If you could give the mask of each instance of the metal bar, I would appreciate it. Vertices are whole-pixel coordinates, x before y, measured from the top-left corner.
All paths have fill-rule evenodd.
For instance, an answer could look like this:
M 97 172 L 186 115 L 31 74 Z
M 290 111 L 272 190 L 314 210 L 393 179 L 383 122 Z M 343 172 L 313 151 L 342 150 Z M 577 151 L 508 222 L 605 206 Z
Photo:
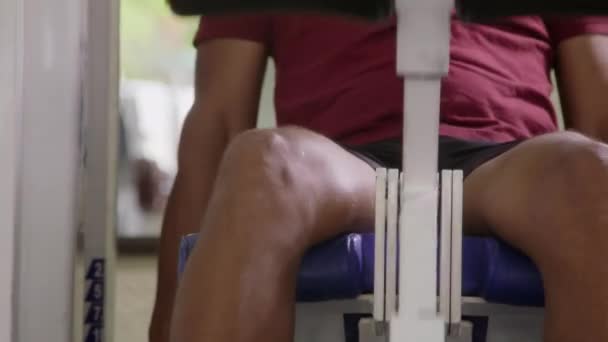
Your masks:
M 387 187 L 387 169 L 379 167 L 376 171 L 375 228 L 375 244 L 374 289 L 373 300 L 374 298 L 373 314 L 374 320 L 378 322 L 384 322 L 386 318 L 385 313 L 385 287 L 386 265 L 385 261 L 386 255 L 386 223 L 387 207 L 386 203 Z
M 400 181 L 399 183 L 400 173 L 398 169 L 388 169 L 388 187 L 387 210 L 387 229 L 386 276 L 386 320 L 390 321 L 395 314 L 397 309 L 397 279 L 398 257 L 397 248 L 398 250 L 398 227 L 399 205 Z
M 14 0 L 0 1 L 0 56 L 0 153 L 3 163 L 0 169 L 0 275 L 0 337 L 0 341 L 13 341 L 13 313 L 16 308 L 13 298 L 13 287 L 15 276 L 15 258 L 16 228 L 17 192 L 18 156 L 20 152 L 18 141 L 20 129 L 19 119 L 21 111 L 20 104 L 21 92 L 20 81 L 22 44 L 18 36 L 22 23 L 22 9 L 19 1 Z
M 444 328 L 437 314 L 437 264 L 438 232 L 437 228 L 438 196 L 438 145 L 441 78 L 447 74 L 449 63 L 450 17 L 454 2 L 444 0 L 399 0 L 395 2 L 397 18 L 397 73 L 404 77 L 404 117 L 403 168 L 404 176 L 400 228 L 399 301 L 399 326 L 390 336 L 400 336 L 406 334 L 421 337 L 439 336 L 436 327 Z M 415 329 L 411 333 L 407 332 L 409 328 Z
M 407 313 L 417 317 L 424 311 L 436 313 L 437 256 L 436 252 L 438 247 L 437 234 L 438 193 L 437 180 L 438 130 L 440 80 L 407 80 L 405 86 L 405 112 L 406 117 L 404 131 L 404 180 L 403 184 L 404 200 L 401 207 L 400 244 L 401 248 L 400 261 L 399 303 L 400 313 L 403 307 Z
M 115 229 L 115 215 L 118 127 L 118 94 L 119 90 L 118 62 L 119 40 L 119 9 L 117 0 L 100 1 L 88 0 L 85 49 L 86 48 L 84 88 L 84 107 L 85 119 L 84 136 L 86 148 L 86 158 L 84 168 L 84 185 L 83 248 L 85 285 L 84 294 L 84 316 L 80 322 L 84 324 L 83 341 L 113 341 L 114 299 Z
M 81 12 L 82 1 L 76 0 L 10 0 L 16 2 L 20 8 L 17 19 L 20 23 L 17 35 L 18 44 L 17 57 L 22 64 L 19 72 L 21 95 L 18 105 L 21 120 L 19 164 L 17 191 L 16 244 L 17 272 L 14 289 L 15 308 L 13 341 L 21 342 L 42 341 L 71 341 L 73 318 L 72 310 L 73 276 L 76 230 L 78 158 L 80 153 L 79 134 L 79 81 Z
M 456 325 L 460 323 L 462 314 L 461 304 L 462 288 L 462 252 L 463 230 L 462 216 L 463 210 L 463 172 L 460 170 L 454 170 L 452 176 L 452 238 L 451 259 L 452 263 L 451 270 L 451 298 L 452 302 L 451 306 L 450 325 Z
M 452 228 L 452 170 L 442 170 L 441 175 L 441 190 L 440 229 L 440 240 L 439 253 L 440 257 L 439 280 L 439 315 L 447 322 L 449 322 L 451 312 L 450 307 L 451 301 L 450 296 L 451 292 L 450 288 L 451 276 L 451 260 L 452 254 L 451 250 Z

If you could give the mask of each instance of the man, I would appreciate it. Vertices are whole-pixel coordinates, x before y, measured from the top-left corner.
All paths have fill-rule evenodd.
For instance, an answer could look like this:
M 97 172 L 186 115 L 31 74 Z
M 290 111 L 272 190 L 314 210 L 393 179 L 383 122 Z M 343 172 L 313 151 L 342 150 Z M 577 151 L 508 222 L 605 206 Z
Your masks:
M 179 171 L 168 206 L 162 239 L 157 302 L 151 330 L 151 341 L 167 341 L 176 281 L 176 252 L 180 236 L 197 230 L 202 234 L 181 280 L 172 321 L 171 341 L 212 341 L 216 342 L 291 341 L 293 331 L 295 278 L 301 256 L 309 247 L 346 231 L 369 230 L 373 226 L 374 166 L 399 167 L 402 108 L 402 83 L 395 75 L 395 19 L 372 23 L 324 16 L 264 14 L 203 19 L 196 43 L 198 48 L 196 99 L 183 130 L 179 154 Z M 600 142 L 608 138 L 608 19 L 595 18 L 559 18 L 517 17 L 483 25 L 465 24 L 454 18 L 452 24 L 451 70 L 442 88 L 440 167 L 465 170 L 464 222 L 467 234 L 494 234 L 528 254 L 540 268 L 546 289 L 545 342 L 608 341 L 608 189 L 608 146 Z M 254 130 L 262 79 L 269 56 L 277 63 L 275 101 L 279 129 Z M 580 131 L 557 133 L 555 113 L 550 100 L 552 67 L 556 68 L 568 127 Z

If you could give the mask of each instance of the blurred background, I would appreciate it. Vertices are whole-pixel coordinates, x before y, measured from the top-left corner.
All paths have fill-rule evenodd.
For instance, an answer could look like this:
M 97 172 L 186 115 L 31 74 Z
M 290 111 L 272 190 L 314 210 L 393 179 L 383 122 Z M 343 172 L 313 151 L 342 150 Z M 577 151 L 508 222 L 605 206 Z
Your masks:
M 118 235 L 121 242 L 149 239 L 151 244 L 158 237 L 159 223 L 163 205 L 176 169 L 175 154 L 181 125 L 193 98 L 192 84 L 195 53 L 191 41 L 198 24 L 197 18 L 178 18 L 172 15 L 163 0 L 121 0 L 120 50 L 121 72 L 120 101 L 120 162 L 118 196 Z
M 195 50 L 192 43 L 198 24 L 198 18 L 181 18 L 173 16 L 163 0 L 121 0 L 121 88 L 120 92 L 121 132 L 121 160 L 118 204 L 118 234 L 122 245 L 154 244 L 159 234 L 162 211 L 176 171 L 176 150 L 183 121 L 193 101 L 193 85 Z M 261 105 L 260 126 L 270 126 L 274 124 L 274 111 L 272 103 L 273 75 L 275 70 L 270 65 Z
M 164 0 L 121 0 L 120 56 L 121 61 L 120 114 L 120 157 L 117 196 L 117 231 L 119 250 L 117 273 L 116 299 L 115 341 L 125 341 L 134 342 L 147 341 L 147 331 L 153 304 L 156 282 L 156 253 L 164 208 L 176 171 L 176 155 L 179 136 L 183 121 L 193 101 L 193 88 L 195 49 L 191 43 L 198 26 L 198 18 L 184 18 L 173 16 Z M 274 85 L 274 68 L 269 64 L 260 107 L 259 126 L 266 127 L 274 125 L 274 110 L 272 96 Z

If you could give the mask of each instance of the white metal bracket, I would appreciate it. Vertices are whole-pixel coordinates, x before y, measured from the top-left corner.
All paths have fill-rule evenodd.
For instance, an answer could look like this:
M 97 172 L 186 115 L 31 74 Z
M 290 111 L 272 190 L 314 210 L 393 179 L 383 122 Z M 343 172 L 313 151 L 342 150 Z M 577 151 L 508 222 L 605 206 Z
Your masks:
M 399 254 L 398 271 L 398 302 L 396 315 L 391 317 L 389 337 L 394 341 L 418 341 L 439 342 L 446 340 L 446 323 L 439 310 L 437 281 L 438 269 L 437 251 L 439 246 L 438 234 L 439 188 L 438 180 L 439 118 L 441 79 L 448 73 L 450 38 L 450 18 L 454 3 L 449 0 L 396 0 L 397 28 L 397 73 L 405 78 L 404 84 L 403 175 L 400 194 L 398 237 Z M 386 298 L 391 299 L 387 275 L 386 282 Z M 387 244 L 391 244 L 388 234 L 387 230 Z M 392 206 L 390 197 L 387 208 Z M 391 270 L 386 262 L 388 275 Z
M 440 341 L 468 341 L 469 329 L 461 324 L 462 215 L 462 205 L 463 173 L 459 170 L 443 170 L 440 175 L 441 190 L 438 231 L 433 240 L 433 249 L 439 256 L 438 268 L 430 267 L 416 259 L 416 251 L 406 248 L 402 248 L 397 243 L 399 228 L 396 223 L 399 215 L 404 213 L 399 210 L 401 201 L 396 194 L 402 188 L 403 173 L 400 178 L 398 170 L 376 169 L 376 176 L 376 222 L 374 300 L 373 318 L 376 323 L 376 335 L 383 335 L 385 326 L 390 326 L 391 330 L 402 330 L 404 326 L 416 325 L 421 329 L 425 326 L 436 330 L 436 323 L 424 323 L 428 321 L 441 322 L 443 337 Z M 432 290 L 434 307 L 421 314 L 418 319 L 397 320 L 397 312 L 407 311 L 407 307 L 397 306 L 397 290 L 399 286 L 396 275 L 400 264 L 407 260 L 421 268 L 431 268 L 439 281 L 439 287 Z M 404 336 L 413 337 L 412 333 L 425 335 L 422 331 L 417 330 L 394 334 L 392 331 L 390 336 Z M 403 305 L 400 299 L 398 305 Z M 414 238 L 413 244 L 418 241 Z

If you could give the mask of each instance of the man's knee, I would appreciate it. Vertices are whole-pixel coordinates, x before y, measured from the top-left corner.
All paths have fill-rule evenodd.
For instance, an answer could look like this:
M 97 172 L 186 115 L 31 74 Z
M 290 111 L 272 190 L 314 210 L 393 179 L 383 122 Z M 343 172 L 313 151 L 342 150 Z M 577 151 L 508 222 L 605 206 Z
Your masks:
M 345 227 L 354 226 L 358 228 L 371 222 L 374 183 L 372 170 L 363 162 L 349 154 L 327 138 L 301 128 L 292 127 L 273 129 L 253 130 L 242 133 L 233 140 L 225 153 L 215 185 L 214 198 L 220 198 L 223 206 L 239 206 L 233 213 L 242 216 L 242 220 L 250 222 L 255 215 L 273 223 L 265 225 L 270 229 L 291 229 L 294 236 L 315 242 L 321 241 Z
M 306 144 L 296 141 L 290 132 L 291 128 L 277 128 L 275 129 L 257 129 L 246 131 L 235 137 L 226 150 L 219 172 L 218 182 L 223 182 L 225 186 L 235 186 L 241 191 L 254 188 L 269 192 L 286 193 L 297 190 L 307 171 L 307 166 L 302 157 L 306 152 Z
M 526 218 L 531 219 L 533 225 L 538 225 L 535 231 L 539 233 L 534 244 L 540 243 L 543 247 L 534 249 L 555 261 L 559 260 L 564 261 L 569 258 L 577 259 L 587 254 L 597 254 L 602 250 L 607 251 L 604 246 L 608 241 L 608 146 L 575 133 L 562 133 L 555 136 L 555 142 L 546 146 L 546 155 L 537 157 L 544 159 L 543 169 L 545 173 L 544 177 L 537 177 L 535 186 L 531 187 L 532 199 L 528 204 Z
M 573 132 L 563 132 L 542 136 L 528 141 L 510 151 L 485 168 L 485 173 L 471 176 L 481 179 L 478 183 L 488 185 L 479 192 L 483 199 L 480 206 L 487 223 L 492 227 L 493 232 L 530 254 L 564 251 L 574 245 L 572 239 L 592 239 L 608 226 L 608 149 L 605 145 Z
M 547 184 L 547 186 L 555 186 L 556 190 L 563 194 L 562 198 L 570 202 L 574 205 L 572 209 L 596 210 L 608 203 L 608 146 L 604 144 L 575 133 L 563 133 L 564 141 L 558 141 L 550 150 L 551 155 L 547 156 L 549 161 L 546 166 L 546 173 L 552 173 L 555 179 L 554 184 Z
M 226 151 L 220 168 L 215 187 L 232 205 L 241 206 L 240 212 L 244 215 L 250 215 L 254 212 L 260 215 L 271 215 L 274 221 L 285 220 L 295 227 L 298 223 L 309 225 L 318 218 L 317 204 L 321 201 L 319 192 L 325 180 L 325 175 L 318 163 L 324 163 L 325 158 L 311 147 L 300 128 L 286 128 L 252 130 L 242 133 L 232 141 Z
M 581 141 L 564 153 L 562 166 L 560 172 L 564 181 L 561 185 L 566 196 L 570 196 L 574 215 L 580 221 L 576 228 L 583 229 L 592 239 L 599 229 L 604 229 L 604 234 L 608 226 L 608 145 L 589 139 Z

